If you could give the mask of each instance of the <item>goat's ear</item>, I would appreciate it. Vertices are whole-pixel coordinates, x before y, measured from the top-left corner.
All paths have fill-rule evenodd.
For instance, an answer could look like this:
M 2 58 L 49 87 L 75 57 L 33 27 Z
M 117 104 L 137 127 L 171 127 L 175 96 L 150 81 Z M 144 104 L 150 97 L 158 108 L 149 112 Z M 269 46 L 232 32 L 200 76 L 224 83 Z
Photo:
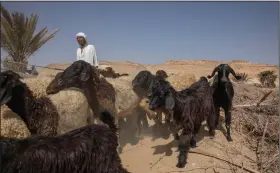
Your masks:
M 174 108 L 175 104 L 175 101 L 171 93 L 170 93 L 166 96 L 165 101 L 165 108 L 170 110 Z
M 93 81 L 95 85 L 101 84 L 100 83 L 100 73 L 98 69 L 94 67 L 91 68 L 91 72 L 93 75 Z

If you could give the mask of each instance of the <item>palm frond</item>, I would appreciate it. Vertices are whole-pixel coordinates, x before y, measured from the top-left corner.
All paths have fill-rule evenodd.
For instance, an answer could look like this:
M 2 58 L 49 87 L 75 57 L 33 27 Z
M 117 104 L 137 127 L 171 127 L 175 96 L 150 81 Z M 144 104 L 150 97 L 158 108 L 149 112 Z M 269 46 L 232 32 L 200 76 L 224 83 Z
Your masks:
M 39 17 L 37 14 L 33 14 L 26 16 L 22 13 L 18 12 L 14 12 L 10 14 L 1 4 L 1 48 L 8 53 L 10 60 L 18 62 L 26 62 L 30 56 L 31 56 L 37 51 L 45 44 L 55 36 L 59 29 L 56 30 L 50 34 L 46 34 L 49 33 L 47 27 L 43 28 L 37 33 L 35 33 L 36 28 Z

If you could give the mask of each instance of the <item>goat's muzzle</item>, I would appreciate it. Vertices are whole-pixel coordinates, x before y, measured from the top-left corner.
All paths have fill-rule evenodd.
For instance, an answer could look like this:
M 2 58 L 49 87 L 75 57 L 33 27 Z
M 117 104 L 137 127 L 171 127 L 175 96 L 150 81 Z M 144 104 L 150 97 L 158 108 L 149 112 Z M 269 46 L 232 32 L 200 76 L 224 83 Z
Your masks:
M 46 93 L 47 95 L 52 94 L 56 93 L 55 92 L 54 89 L 53 91 L 51 87 L 47 87 L 46 89 Z
M 132 83 L 132 85 L 133 89 L 137 87 L 137 84 L 136 83 Z
M 227 77 L 223 77 L 222 76 L 221 81 L 225 83 L 226 82 L 228 82 L 228 78 Z

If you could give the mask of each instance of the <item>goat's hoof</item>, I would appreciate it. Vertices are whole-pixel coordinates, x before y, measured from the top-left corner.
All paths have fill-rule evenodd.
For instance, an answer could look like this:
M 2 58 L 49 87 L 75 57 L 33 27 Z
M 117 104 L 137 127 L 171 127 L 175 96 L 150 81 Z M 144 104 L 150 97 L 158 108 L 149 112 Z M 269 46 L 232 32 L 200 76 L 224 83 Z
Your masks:
M 184 163 L 178 162 L 176 166 L 178 168 L 184 168 L 186 164 Z
M 229 142 L 233 141 L 231 137 L 232 136 L 227 136 L 226 138 L 228 142 Z
M 191 148 L 196 148 L 197 147 L 196 142 L 195 140 L 191 140 L 190 143 Z
M 215 132 L 210 132 L 209 134 L 209 138 L 212 139 L 216 138 L 215 137 Z
M 195 144 L 192 145 L 191 143 L 191 148 L 196 148 L 198 146 Z

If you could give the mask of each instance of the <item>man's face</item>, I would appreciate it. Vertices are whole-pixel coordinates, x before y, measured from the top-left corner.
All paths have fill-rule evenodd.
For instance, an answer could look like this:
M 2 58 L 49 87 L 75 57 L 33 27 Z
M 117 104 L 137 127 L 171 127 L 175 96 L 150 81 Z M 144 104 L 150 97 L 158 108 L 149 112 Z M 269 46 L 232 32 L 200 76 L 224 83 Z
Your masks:
M 80 36 L 77 37 L 77 42 L 81 45 L 85 45 L 86 41 L 85 41 L 84 37 Z

